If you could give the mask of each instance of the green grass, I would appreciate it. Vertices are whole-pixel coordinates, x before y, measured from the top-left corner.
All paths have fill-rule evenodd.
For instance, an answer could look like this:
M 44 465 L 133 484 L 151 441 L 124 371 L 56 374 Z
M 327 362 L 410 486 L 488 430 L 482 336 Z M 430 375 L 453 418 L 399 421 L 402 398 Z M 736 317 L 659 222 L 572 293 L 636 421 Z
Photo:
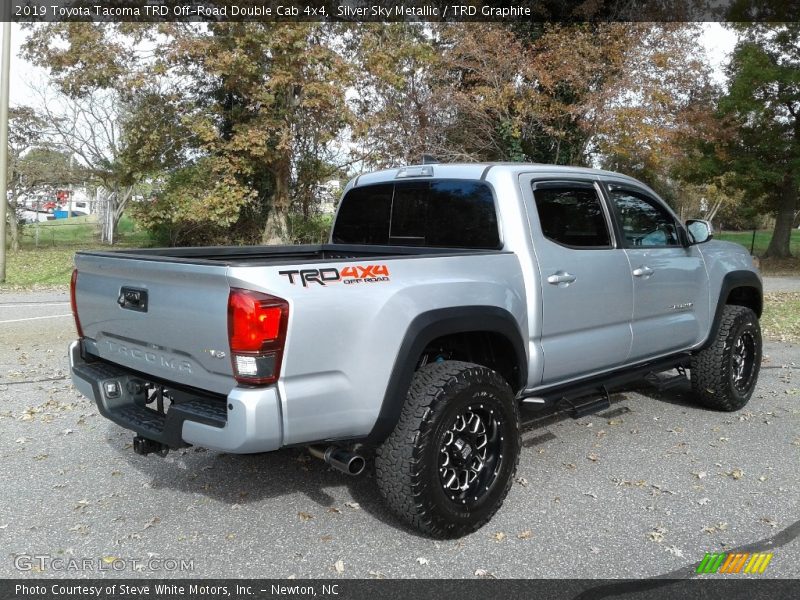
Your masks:
M 29 224 L 24 226 L 20 241 L 21 249 L 33 249 L 47 247 L 62 247 L 66 246 L 81 247 L 99 244 L 99 228 L 96 215 L 80 217 L 74 217 L 70 219 L 58 219 L 37 224 Z M 123 215 L 118 226 L 118 244 L 126 246 L 146 246 L 150 244 L 150 237 L 148 232 L 139 229 L 130 217 Z
M 760 259 L 760 269 L 764 275 L 786 275 L 795 276 L 800 275 L 800 230 L 794 229 L 790 239 L 790 251 L 794 257 L 787 259 Z M 749 251 L 753 244 L 753 254 L 761 257 L 766 251 L 772 236 L 772 230 L 760 230 L 756 232 L 754 243 L 753 242 L 753 231 L 744 231 L 740 232 L 726 231 L 715 233 L 715 239 L 734 242 L 741 244 Z
M 89 216 L 49 221 L 39 224 L 38 246 L 35 232 L 36 224 L 26 225 L 20 239 L 21 251 L 15 252 L 7 251 L 6 283 L 0 284 L 0 290 L 5 289 L 58 286 L 69 284 L 73 266 L 73 258 L 76 251 L 86 249 L 100 249 L 109 250 L 109 246 L 100 244 L 96 216 Z M 123 215 L 118 226 L 118 240 L 115 247 L 145 247 L 152 244 L 148 233 L 137 228 L 135 223 L 128 215 Z
M 8 252 L 7 258 L 6 283 L 0 285 L 0 289 L 11 289 L 69 284 L 70 278 L 73 268 L 73 258 L 77 248 L 73 247 L 66 248 L 54 247 L 41 247 L 37 250 L 28 250 L 24 249 L 17 252 Z
M 738 232 L 730 231 L 722 231 L 715 234 L 715 239 L 729 241 L 738 243 L 750 250 L 751 244 L 753 240 L 753 231 L 747 231 Z M 772 236 L 772 230 L 760 230 L 756 232 L 753 253 L 757 256 L 763 255 L 766 251 Z M 793 229 L 790 244 L 790 251 L 795 256 L 800 255 L 800 230 Z
M 771 339 L 787 342 L 800 342 L 800 293 L 778 292 L 772 292 L 765 294 L 763 315 L 761 321 L 765 336 Z

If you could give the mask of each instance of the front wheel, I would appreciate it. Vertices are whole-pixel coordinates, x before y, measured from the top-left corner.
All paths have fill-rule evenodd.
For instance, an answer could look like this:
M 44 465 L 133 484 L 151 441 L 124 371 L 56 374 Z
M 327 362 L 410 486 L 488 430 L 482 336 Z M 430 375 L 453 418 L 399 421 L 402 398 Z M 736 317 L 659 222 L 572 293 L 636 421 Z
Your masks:
M 723 309 L 719 327 L 711 344 L 693 356 L 691 364 L 691 376 L 692 388 L 696 401 L 707 408 L 726 411 L 735 411 L 745 406 L 752 395 L 756 385 L 760 368 L 762 353 L 761 329 L 757 315 L 750 308 L 728 304 Z
M 375 463 L 378 488 L 392 510 L 416 529 L 435 537 L 459 537 L 477 530 L 491 519 L 507 495 L 517 466 L 520 448 L 519 410 L 511 389 L 502 377 L 487 367 L 456 361 L 445 361 L 420 368 L 415 375 L 399 421 L 392 433 L 377 450 Z

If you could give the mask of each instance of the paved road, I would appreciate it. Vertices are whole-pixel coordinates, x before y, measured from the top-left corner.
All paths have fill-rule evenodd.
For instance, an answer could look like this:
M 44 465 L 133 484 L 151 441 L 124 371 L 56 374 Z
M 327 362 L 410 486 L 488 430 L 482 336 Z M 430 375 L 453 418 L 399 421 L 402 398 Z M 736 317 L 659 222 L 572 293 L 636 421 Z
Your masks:
M 765 292 L 800 292 L 800 277 L 783 276 L 779 277 L 764 277 L 763 284 Z
M 662 393 L 629 391 L 615 396 L 611 411 L 577 420 L 544 418 L 527 432 L 517 480 L 497 517 L 482 530 L 459 541 L 432 541 L 406 529 L 384 508 L 371 477 L 348 479 L 298 450 L 239 457 L 192 448 L 162 458 L 135 456 L 130 447 L 131 435 L 100 417 L 92 404 L 77 394 L 67 379 L 66 346 L 74 334 L 65 294 L 0 294 L 0 490 L 0 577 L 19 576 L 13 561 L 23 555 L 46 554 L 63 558 L 189 559 L 194 570 L 179 572 L 133 568 L 129 561 L 120 575 L 150 577 L 178 575 L 201 577 L 476 577 L 614 577 L 689 576 L 706 551 L 769 550 L 775 555 L 764 576 L 797 577 L 800 563 L 800 476 L 797 469 L 800 456 L 800 354 L 796 345 L 767 343 L 762 382 L 748 408 L 735 414 L 712 413 L 692 406 L 683 390 Z M 60 573 L 45 568 L 43 575 L 96 576 L 91 570 Z

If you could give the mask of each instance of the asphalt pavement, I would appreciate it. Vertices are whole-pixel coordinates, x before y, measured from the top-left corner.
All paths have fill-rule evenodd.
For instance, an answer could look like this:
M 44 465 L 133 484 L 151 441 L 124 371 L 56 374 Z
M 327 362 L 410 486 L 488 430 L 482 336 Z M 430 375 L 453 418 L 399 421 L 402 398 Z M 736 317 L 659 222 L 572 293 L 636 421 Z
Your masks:
M 645 387 L 614 394 L 611 410 L 579 419 L 531 414 L 516 480 L 502 509 L 485 528 L 460 540 L 434 541 L 405 528 L 383 505 L 371 476 L 349 479 L 298 449 L 242 457 L 192 447 L 163 457 L 139 457 L 131 449 L 132 434 L 101 418 L 93 404 L 79 395 L 69 383 L 66 347 L 75 335 L 65 292 L 0 294 L 0 548 L 0 577 L 309 577 L 522 578 L 691 577 L 706 552 L 763 551 L 775 554 L 762 577 L 797 577 L 800 560 L 800 374 L 800 352 L 795 344 L 767 342 L 759 387 L 747 408 L 735 413 L 710 412 L 693 405 L 685 387 L 660 393 Z

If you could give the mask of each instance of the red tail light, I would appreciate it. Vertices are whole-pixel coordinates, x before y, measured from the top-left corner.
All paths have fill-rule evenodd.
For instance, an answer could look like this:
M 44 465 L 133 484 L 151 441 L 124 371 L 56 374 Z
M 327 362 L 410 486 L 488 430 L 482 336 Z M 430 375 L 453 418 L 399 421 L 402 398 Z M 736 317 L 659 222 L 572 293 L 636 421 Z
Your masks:
M 285 300 L 262 293 L 244 289 L 232 288 L 229 295 L 228 308 L 228 329 L 232 363 L 236 380 L 242 383 L 263 385 L 275 383 L 279 377 L 288 322 L 289 306 Z
M 79 338 L 84 338 L 83 333 L 77 310 L 76 297 L 76 291 L 78 272 L 75 268 L 72 273 L 70 287 L 70 297 L 71 309 L 75 323 L 76 328 Z

